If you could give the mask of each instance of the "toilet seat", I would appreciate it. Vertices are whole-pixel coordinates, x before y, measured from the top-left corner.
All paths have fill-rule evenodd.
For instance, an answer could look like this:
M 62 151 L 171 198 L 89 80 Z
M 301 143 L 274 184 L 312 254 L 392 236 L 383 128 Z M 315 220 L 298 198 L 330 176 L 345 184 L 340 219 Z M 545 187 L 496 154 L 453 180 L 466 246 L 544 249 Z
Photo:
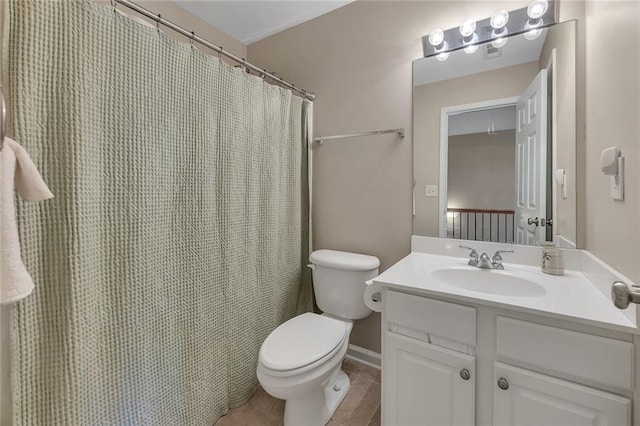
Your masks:
M 339 350 L 348 332 L 348 327 L 344 322 L 331 318 L 311 313 L 305 313 L 289 320 L 278 327 L 265 340 L 260 350 L 259 361 L 262 366 L 274 372 L 284 373 L 302 369 L 321 360 Z

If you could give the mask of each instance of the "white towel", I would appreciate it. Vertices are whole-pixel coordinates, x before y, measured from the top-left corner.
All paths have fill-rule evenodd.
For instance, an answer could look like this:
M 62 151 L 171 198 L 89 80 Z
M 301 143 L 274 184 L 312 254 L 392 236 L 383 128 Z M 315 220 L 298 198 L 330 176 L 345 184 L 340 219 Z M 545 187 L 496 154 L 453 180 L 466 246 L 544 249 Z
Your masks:
M 43 180 L 28 154 L 19 144 L 9 138 L 4 138 L 4 147 L 0 152 L 0 304 L 12 303 L 29 295 L 33 289 L 34 284 L 22 261 L 15 212 L 15 190 L 24 199 L 28 201 L 41 201 L 54 197 Z

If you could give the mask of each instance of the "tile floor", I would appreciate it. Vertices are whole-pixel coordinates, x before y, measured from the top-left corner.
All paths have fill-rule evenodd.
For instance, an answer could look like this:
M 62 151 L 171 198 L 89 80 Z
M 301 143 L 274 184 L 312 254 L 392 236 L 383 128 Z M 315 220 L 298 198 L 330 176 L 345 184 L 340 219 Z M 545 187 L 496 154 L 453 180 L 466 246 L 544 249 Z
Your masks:
M 380 426 L 381 384 L 380 370 L 346 359 L 343 364 L 343 368 L 350 378 L 351 384 L 351 389 L 328 424 L 328 426 Z M 230 411 L 227 415 L 222 417 L 216 422 L 215 426 L 279 426 L 283 425 L 284 401 L 276 399 L 267 394 L 259 387 L 253 397 L 245 404 Z

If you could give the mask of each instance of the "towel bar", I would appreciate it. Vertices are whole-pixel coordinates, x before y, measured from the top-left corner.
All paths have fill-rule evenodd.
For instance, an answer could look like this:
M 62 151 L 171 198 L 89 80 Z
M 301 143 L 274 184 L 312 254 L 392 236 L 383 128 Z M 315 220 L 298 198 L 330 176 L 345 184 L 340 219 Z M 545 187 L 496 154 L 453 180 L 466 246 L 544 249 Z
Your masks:
M 397 129 L 382 130 L 369 132 L 350 134 L 338 135 L 322 137 L 315 138 L 313 141 L 319 145 L 322 145 L 324 141 L 328 140 L 348 138 L 377 135 L 396 133 L 401 139 L 405 137 L 405 128 L 395 128 Z

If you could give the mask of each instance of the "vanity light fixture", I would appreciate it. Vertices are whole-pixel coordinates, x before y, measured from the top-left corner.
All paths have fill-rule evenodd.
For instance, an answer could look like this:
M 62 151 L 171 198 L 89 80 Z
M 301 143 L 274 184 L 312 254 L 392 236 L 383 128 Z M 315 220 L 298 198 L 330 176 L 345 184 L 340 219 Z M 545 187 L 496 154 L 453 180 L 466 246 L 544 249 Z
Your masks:
M 555 0 L 529 0 L 529 6 L 510 11 L 501 10 L 489 17 L 480 20 L 470 19 L 463 20 L 459 26 L 444 30 L 439 28 L 422 37 L 424 57 L 438 56 L 441 61 L 446 60 L 447 56 L 443 53 L 450 53 L 457 50 L 463 50 L 469 54 L 476 52 L 481 44 L 492 43 L 494 47 L 498 48 L 505 45 L 509 37 L 522 34 L 529 40 L 534 40 L 542 35 L 543 29 L 556 23 L 555 14 L 556 4 Z

